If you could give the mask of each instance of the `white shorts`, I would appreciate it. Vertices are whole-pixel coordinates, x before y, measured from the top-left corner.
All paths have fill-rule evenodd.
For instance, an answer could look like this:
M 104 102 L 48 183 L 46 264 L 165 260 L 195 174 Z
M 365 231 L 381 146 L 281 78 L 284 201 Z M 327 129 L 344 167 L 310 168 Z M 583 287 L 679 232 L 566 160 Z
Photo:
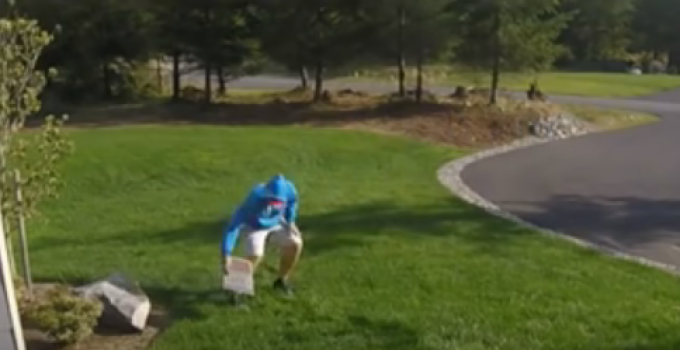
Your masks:
M 270 236 L 280 248 L 291 245 L 302 246 L 302 237 L 294 230 L 292 230 L 279 226 L 270 229 L 256 230 L 248 226 L 243 226 L 241 234 L 245 241 L 244 250 L 246 256 L 255 256 L 260 257 L 264 256 L 267 240 Z

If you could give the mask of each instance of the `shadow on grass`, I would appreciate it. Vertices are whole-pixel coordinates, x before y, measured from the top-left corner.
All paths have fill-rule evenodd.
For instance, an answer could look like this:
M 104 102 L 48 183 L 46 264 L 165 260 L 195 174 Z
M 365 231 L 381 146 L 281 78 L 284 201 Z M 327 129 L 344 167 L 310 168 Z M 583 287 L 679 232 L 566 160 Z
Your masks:
M 435 350 L 431 347 L 427 347 L 422 344 L 422 337 L 420 333 L 405 322 L 393 320 L 372 319 L 365 316 L 353 315 L 340 320 L 332 319 L 332 320 L 312 314 L 310 315 L 305 315 L 305 319 L 318 325 L 326 322 L 330 323 L 329 328 L 334 329 L 325 333 L 324 336 L 339 340 L 346 338 L 352 339 L 356 342 L 362 341 L 362 348 L 370 347 L 370 349 L 399 350 Z M 288 342 L 292 344 L 299 343 L 312 342 L 319 337 L 318 333 L 309 332 L 308 330 L 297 330 L 293 329 L 286 332 L 283 337 Z
M 585 349 L 590 350 L 675 350 L 680 349 L 680 340 L 660 340 L 651 344 L 640 345 L 624 346 L 602 345 L 594 345 L 594 346 L 578 348 L 577 350 Z M 674 330 L 668 330 L 668 332 L 674 332 Z
M 355 343 L 362 342 L 362 348 L 393 350 L 434 350 L 434 348 L 422 345 L 422 333 L 410 325 L 407 320 L 397 319 L 375 318 L 371 316 L 351 314 L 339 316 L 335 314 L 327 314 L 321 313 L 311 304 L 303 302 L 295 307 L 295 312 L 309 324 L 320 325 L 327 325 L 327 330 L 323 335 L 341 341 L 345 339 L 350 339 Z M 288 328 L 283 337 L 289 344 L 295 344 L 318 341 L 319 334 L 312 332 L 306 327 L 293 327 Z
M 305 255 L 317 255 L 338 249 L 344 249 L 363 246 L 369 240 L 378 236 L 387 236 L 415 241 L 431 237 L 439 237 L 452 236 L 470 242 L 482 252 L 493 253 L 501 253 L 504 245 L 513 244 L 513 239 L 531 232 L 504 220 L 490 216 L 481 210 L 463 203 L 456 199 L 447 199 L 431 205 L 420 206 L 398 205 L 387 202 L 377 202 L 354 206 L 348 206 L 328 213 L 313 215 L 302 215 L 298 223 L 305 239 Z M 147 245 L 151 246 L 180 244 L 189 246 L 194 245 L 213 245 L 218 249 L 226 220 L 191 223 L 183 227 L 163 232 L 129 232 L 114 236 L 101 238 L 93 237 L 86 241 L 74 238 L 53 236 L 41 238 L 32 243 L 32 250 L 39 251 L 64 246 L 93 247 L 114 245 L 122 247 L 129 245 L 142 246 Z
M 424 206 L 397 205 L 387 202 L 379 202 L 343 208 L 326 214 L 301 216 L 299 223 L 305 239 L 305 257 L 319 256 L 340 249 L 344 250 L 366 247 L 372 239 L 392 237 L 416 244 L 424 239 L 452 236 L 467 242 L 484 254 L 504 254 L 503 248 L 513 244 L 515 239 L 530 232 L 503 220 L 492 217 L 476 208 L 466 205 L 455 199 L 448 199 Z M 211 222 L 199 222 L 169 231 L 159 232 L 130 232 L 111 237 L 98 238 L 93 236 L 86 241 L 65 237 L 47 237 L 38 239 L 31 245 L 34 252 L 67 246 L 77 246 L 95 250 L 101 246 L 117 246 L 123 248 L 127 245 L 148 246 L 180 245 L 189 249 L 194 247 L 214 246 L 217 252 L 220 243 L 224 221 L 215 220 Z M 199 319 L 206 316 L 200 311 L 210 304 L 227 305 L 222 293 L 216 288 L 197 289 L 191 286 L 159 286 L 142 284 L 144 289 L 156 303 L 169 307 L 172 319 Z M 385 324 L 372 324 L 382 345 L 377 348 L 394 348 L 390 336 L 379 334 L 393 332 L 397 325 Z M 77 276 L 65 276 L 63 280 L 76 285 L 91 282 Z M 404 331 L 398 338 L 400 343 L 410 343 L 404 338 L 408 332 Z M 353 323 L 370 322 L 358 318 Z M 276 266 L 263 266 L 274 270 Z M 212 271 L 210 267 L 206 267 L 206 271 Z

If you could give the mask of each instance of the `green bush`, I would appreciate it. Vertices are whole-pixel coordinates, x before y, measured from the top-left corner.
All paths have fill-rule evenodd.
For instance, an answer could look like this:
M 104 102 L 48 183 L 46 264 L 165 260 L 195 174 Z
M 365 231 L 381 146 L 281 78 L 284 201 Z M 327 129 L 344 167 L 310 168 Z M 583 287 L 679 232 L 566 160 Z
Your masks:
M 44 332 L 58 343 L 66 345 L 76 344 L 91 335 L 103 310 L 101 303 L 97 301 L 85 299 L 74 295 L 68 287 L 60 286 L 49 291 L 42 297 L 35 301 L 25 310 L 24 315 L 27 321 L 34 325 L 40 330 Z

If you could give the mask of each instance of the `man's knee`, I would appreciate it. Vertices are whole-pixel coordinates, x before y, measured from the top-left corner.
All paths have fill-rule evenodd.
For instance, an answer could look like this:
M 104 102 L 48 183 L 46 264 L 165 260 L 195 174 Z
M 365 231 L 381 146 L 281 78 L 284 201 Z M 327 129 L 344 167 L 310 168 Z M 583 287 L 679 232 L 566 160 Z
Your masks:
M 249 255 L 247 258 L 251 263 L 253 267 L 254 268 L 255 268 L 259 265 L 263 258 L 263 256 L 261 255 Z
M 298 234 L 291 232 L 289 232 L 289 233 L 285 235 L 285 239 L 283 240 L 282 245 L 286 248 L 294 248 L 298 250 L 301 250 L 303 246 L 303 241 L 302 237 Z

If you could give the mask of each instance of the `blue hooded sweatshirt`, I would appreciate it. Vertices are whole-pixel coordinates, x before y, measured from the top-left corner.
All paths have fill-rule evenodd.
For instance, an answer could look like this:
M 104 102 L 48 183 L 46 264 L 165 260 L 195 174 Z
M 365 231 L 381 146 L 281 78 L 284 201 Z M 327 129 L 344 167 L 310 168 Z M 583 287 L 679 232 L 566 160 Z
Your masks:
M 224 230 L 222 242 L 222 252 L 223 256 L 230 256 L 235 246 L 240 233 L 240 229 L 245 225 L 257 230 L 273 228 L 283 223 L 281 219 L 284 218 L 286 223 L 293 224 L 296 220 L 298 209 L 298 195 L 294 184 L 282 175 L 275 175 L 265 184 L 259 184 L 254 187 L 240 207 L 238 207 L 232 215 L 230 221 Z

